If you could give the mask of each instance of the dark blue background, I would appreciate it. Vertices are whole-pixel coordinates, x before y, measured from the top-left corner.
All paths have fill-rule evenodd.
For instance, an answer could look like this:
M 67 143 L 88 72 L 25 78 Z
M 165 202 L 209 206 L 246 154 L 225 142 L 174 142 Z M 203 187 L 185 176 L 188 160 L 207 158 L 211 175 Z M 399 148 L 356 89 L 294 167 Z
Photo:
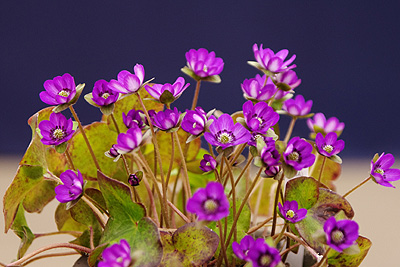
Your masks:
M 199 103 L 205 110 L 216 107 L 230 113 L 240 109 L 244 101 L 239 84 L 246 78 L 252 78 L 259 72 L 245 63 L 249 60 L 254 60 L 252 45 L 260 42 L 276 51 L 285 48 L 289 49 L 290 55 L 296 54 L 297 73 L 303 82 L 295 91 L 314 101 L 312 112 L 324 112 L 328 117 L 335 116 L 347 124 L 342 137 L 347 145 L 341 156 L 360 156 L 371 157 L 374 153 L 383 151 L 400 154 L 398 137 L 400 132 L 398 113 L 399 107 L 400 48 L 399 33 L 399 1 L 264 1 L 73 1 L 1 1 L 0 53 L 1 71 L 0 77 L 1 99 L 0 153 L 22 153 L 30 142 L 31 131 L 26 122 L 29 116 L 47 105 L 40 101 L 38 94 L 43 90 L 43 81 L 68 72 L 74 76 L 76 83 L 86 83 L 85 93 L 90 92 L 96 79 L 113 79 L 121 69 L 132 70 L 133 64 L 140 63 L 145 66 L 146 78 L 156 77 L 156 83 L 173 82 L 180 74 L 192 84 L 176 104 L 182 110 L 189 108 L 194 89 L 194 83 L 179 71 L 186 63 L 184 54 L 191 48 L 205 47 L 224 59 L 225 67 L 221 75 L 222 83 L 218 85 L 203 83 Z M 84 124 L 100 119 L 100 112 L 80 99 L 75 108 Z M 307 136 L 308 132 L 304 121 L 299 121 L 293 134 Z

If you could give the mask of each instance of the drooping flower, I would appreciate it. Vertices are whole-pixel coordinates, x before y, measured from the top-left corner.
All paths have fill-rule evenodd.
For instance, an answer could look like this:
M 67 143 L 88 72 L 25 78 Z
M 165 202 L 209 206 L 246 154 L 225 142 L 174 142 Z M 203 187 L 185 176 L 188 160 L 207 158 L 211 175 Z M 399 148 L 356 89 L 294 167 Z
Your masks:
M 357 239 L 359 235 L 358 231 L 359 227 L 355 221 L 349 220 L 342 220 L 336 221 L 335 216 L 331 216 L 325 223 L 323 228 L 326 235 L 326 243 L 332 248 L 337 251 L 341 252 L 345 249 L 353 245 Z
M 264 75 L 261 77 L 258 73 L 255 78 L 249 79 L 245 79 L 241 85 L 242 90 L 244 94 L 244 98 L 251 100 L 264 101 L 268 100 L 275 94 L 277 89 L 271 78 Z M 265 82 L 266 78 L 268 80 Z
M 140 183 L 141 179 L 135 174 L 130 174 L 128 178 L 128 183 L 132 186 L 138 186 Z
M 275 54 L 270 48 L 263 49 L 263 44 L 261 44 L 259 48 L 256 43 L 253 46 L 253 50 L 256 61 L 265 69 L 273 73 L 277 73 L 286 71 L 296 67 L 294 64 L 290 66 L 289 65 L 293 62 L 297 55 L 294 55 L 289 59 L 285 61 L 289 51 L 286 49 L 281 50 Z
M 40 122 L 38 126 L 40 130 L 40 132 L 43 137 L 41 140 L 42 143 L 46 145 L 58 145 L 67 141 L 71 138 L 75 131 L 73 129 L 73 124 L 72 119 L 66 119 L 65 116 L 60 113 L 51 113 L 49 120 L 44 120 Z
M 180 77 L 178 77 L 176 81 L 172 84 L 168 83 L 164 84 L 155 84 L 151 86 L 145 84 L 145 88 L 148 93 L 157 100 L 158 100 L 162 103 L 167 104 L 171 103 L 180 97 L 181 95 L 184 91 L 190 84 L 185 82 L 184 78 Z
M 102 79 L 95 82 L 94 87 L 92 93 L 92 99 L 97 105 L 102 106 L 106 106 L 116 102 L 118 100 L 119 94 L 108 87 L 109 82 L 106 81 Z
M 277 150 L 275 146 L 275 142 L 272 138 L 268 138 L 265 146 L 261 149 L 260 156 L 264 166 L 273 166 L 281 164 L 279 162 L 281 156 L 279 152 Z
M 202 78 L 220 74 L 223 71 L 224 63 L 222 59 L 215 56 L 215 51 L 207 52 L 209 51 L 203 48 L 201 48 L 197 50 L 191 48 L 185 55 L 187 62 L 188 67 L 198 76 Z
M 264 172 L 267 177 L 274 177 L 280 172 L 281 168 L 281 166 L 279 165 L 272 165 L 274 166 L 269 166 L 265 167 L 265 168 Z
M 44 85 L 45 91 L 42 91 L 39 96 L 42 101 L 47 104 L 52 105 L 57 105 L 64 104 L 69 102 L 73 99 L 76 94 L 76 88 L 74 78 L 70 74 L 66 73 L 64 75 L 55 77 L 51 80 L 45 80 Z
M 247 254 L 247 261 L 251 262 L 253 267 L 274 267 L 278 265 L 281 261 L 281 258 L 279 252 L 276 248 L 272 247 L 271 247 L 261 238 L 257 238 L 259 239 L 256 239 L 253 245 L 249 250 Z
M 115 147 L 116 145 L 114 144 L 109 150 L 104 153 L 107 157 L 112 158 L 113 158 L 115 162 L 119 159 L 121 155 Z
M 205 128 L 207 121 L 207 115 L 204 110 L 200 107 L 196 107 L 195 110 L 188 110 L 185 115 L 182 121 L 181 126 L 183 130 L 191 134 L 196 136 L 201 134 L 202 133 L 206 130 Z
M 98 267 L 127 267 L 131 265 L 132 260 L 130 251 L 131 249 L 129 244 L 125 239 L 121 239 L 119 245 L 118 243 L 114 244 L 107 248 L 102 252 L 102 261 L 98 263 Z
M 250 100 L 243 104 L 243 115 L 247 126 L 250 131 L 262 134 L 266 134 L 269 128 L 270 128 L 278 122 L 279 116 L 267 103 L 263 102 L 259 102 L 254 105 Z
M 233 146 L 248 142 L 250 140 L 251 136 L 250 132 L 242 125 L 239 123 L 234 124 L 231 116 L 227 114 L 223 114 L 217 119 L 213 121 L 209 128 L 210 132 L 203 133 L 207 142 L 215 146 L 220 146 L 224 149 L 227 147 Z
M 148 112 L 152 123 L 153 125 L 163 131 L 167 131 L 177 127 L 179 125 L 181 112 L 180 112 L 175 106 L 173 110 L 169 109 L 163 110 L 165 111 L 160 111 L 156 113 L 153 109 Z
M 306 103 L 304 97 L 301 95 L 297 95 L 294 99 L 290 99 L 286 100 L 283 104 L 282 109 L 286 111 L 292 116 L 302 116 L 306 115 L 310 113 L 313 102 L 312 100 L 308 100 Z
M 286 88 L 292 90 L 293 90 L 301 84 L 301 79 L 298 79 L 296 72 L 292 70 L 288 70 L 288 71 L 283 72 L 276 75 L 275 81 L 278 85 L 279 88 L 281 84 L 282 85 L 289 88 Z
M 342 122 L 338 122 L 340 121 L 335 117 L 332 117 L 328 119 L 326 119 L 324 114 L 322 113 L 316 113 L 312 120 L 311 118 L 307 119 L 307 124 L 310 130 L 315 133 L 319 133 L 320 132 L 324 137 L 327 133 L 334 132 L 337 134 L 338 138 L 346 125 Z
M 118 153 L 123 154 L 129 153 L 139 147 L 142 141 L 143 137 L 141 129 L 137 126 L 133 124 L 133 127 L 129 128 L 126 133 L 120 133 L 117 138 L 117 142 L 114 146 Z
M 124 112 L 122 113 L 123 121 L 126 127 L 129 128 L 133 127 L 133 125 L 137 125 L 140 129 L 144 129 L 146 125 L 145 125 L 144 121 L 145 122 L 144 112 L 142 110 L 138 110 L 132 109 L 126 114 Z
M 205 172 L 208 172 L 214 170 L 216 168 L 217 164 L 216 160 L 210 155 L 209 154 L 205 154 L 204 153 L 203 158 L 200 162 L 200 169 Z
M 317 133 L 315 141 L 318 152 L 322 155 L 327 157 L 331 157 L 339 153 L 344 149 L 345 143 L 343 140 L 337 140 L 337 135 L 335 132 L 331 132 L 327 134 L 325 139 L 321 133 Z
M 233 242 L 232 245 L 232 249 L 236 256 L 240 259 L 247 261 L 248 259 L 247 253 L 253 246 L 255 242 L 254 238 L 252 236 L 248 235 L 247 235 L 241 239 L 240 244 L 237 242 Z
M 145 73 L 143 65 L 137 64 L 134 67 L 134 74 L 126 70 L 120 71 L 117 77 L 117 80 L 111 80 L 108 85 L 110 89 L 116 92 L 123 94 L 127 94 L 136 93 L 140 88 L 143 84 L 144 78 Z
M 294 137 L 289 141 L 286 149 L 283 154 L 285 162 L 296 170 L 299 171 L 304 168 L 312 166 L 315 160 L 315 155 L 312 154 L 312 149 L 313 149 L 312 145 L 303 139 L 299 137 Z
M 370 175 L 375 182 L 381 185 L 388 187 L 393 187 L 395 186 L 388 182 L 400 180 L 400 169 L 393 169 L 390 167 L 394 164 L 395 160 L 393 155 L 389 153 L 388 154 L 382 153 L 376 161 L 374 163 L 374 158 L 371 162 L 371 168 Z
M 295 223 L 300 221 L 304 219 L 306 217 L 307 213 L 307 209 L 298 209 L 298 204 L 296 200 L 292 200 L 294 201 L 285 201 L 282 207 L 282 203 L 278 203 L 279 208 L 279 212 L 283 219 L 291 223 Z
M 217 221 L 229 215 L 229 202 L 224 192 L 224 188 L 220 183 L 216 182 L 209 182 L 205 188 L 201 188 L 196 191 L 193 195 L 187 202 L 186 208 L 189 212 L 197 214 L 199 220 L 213 221 Z
M 76 174 L 73 170 L 67 170 L 62 173 L 61 172 L 60 178 L 63 184 L 56 186 L 55 191 L 56 195 L 56 199 L 60 202 L 65 203 L 69 202 L 78 198 L 82 195 L 83 189 L 83 179 L 82 175 L 78 169 Z

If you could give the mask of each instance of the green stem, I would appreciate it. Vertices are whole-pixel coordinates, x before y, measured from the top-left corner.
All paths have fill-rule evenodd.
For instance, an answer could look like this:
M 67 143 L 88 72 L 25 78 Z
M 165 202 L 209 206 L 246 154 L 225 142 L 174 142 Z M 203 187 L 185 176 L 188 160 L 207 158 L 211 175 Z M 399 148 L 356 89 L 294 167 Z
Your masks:
M 92 203 L 102 212 L 108 216 L 109 216 L 109 215 L 108 211 L 101 207 L 101 205 L 96 201 L 92 198 L 87 195 L 85 195 L 85 199 L 86 198 Z
M 196 84 L 196 87 L 194 97 L 192 103 L 191 110 L 194 110 L 196 108 L 198 100 L 200 88 L 201 80 L 198 80 Z
M 284 226 L 283 226 L 281 231 L 277 238 L 276 238 L 274 242 L 275 244 L 276 247 L 280 241 L 281 240 L 286 229 L 288 225 L 288 224 L 289 223 L 285 222 Z
M 371 176 L 368 177 L 363 181 L 352 189 L 343 195 L 343 197 L 346 197 L 351 193 L 363 185 L 371 179 Z
M 252 161 L 253 157 L 252 155 L 251 155 L 242 171 L 241 172 L 239 176 L 236 180 L 235 183 L 235 187 L 236 187 L 240 180 L 243 176 L 247 169 L 250 165 Z M 231 196 L 232 192 L 232 189 L 228 195 L 228 199 Z
M 87 137 L 82 125 L 72 105 L 70 105 L 69 108 L 75 120 L 78 124 L 78 126 L 81 132 L 85 142 L 87 146 L 93 160 L 98 170 L 101 171 L 100 165 L 99 164 L 96 158 L 92 148 Z
M 65 234 L 73 235 L 74 236 L 83 234 L 81 233 L 83 232 L 75 231 L 59 231 L 57 232 L 41 233 L 34 234 L 35 238 L 50 236 L 54 235 Z
M 168 189 L 168 186 L 171 174 L 174 161 L 175 153 L 175 146 L 174 135 L 175 134 L 171 133 L 171 154 L 170 163 L 167 175 L 166 182 L 166 186 Z
M 274 208 L 273 219 L 273 223 L 271 232 L 271 236 L 273 236 L 275 233 L 276 228 L 277 214 L 277 209 L 279 198 L 279 194 L 282 182 L 283 182 L 284 176 L 285 175 L 282 175 L 278 182 L 277 188 L 275 193 Z
M 284 141 L 286 144 L 289 140 L 291 135 L 294 128 L 295 123 L 297 119 L 297 117 L 292 117 L 292 119 L 288 128 Z
M 112 119 L 114 125 L 118 134 L 120 134 L 120 131 L 118 125 L 116 121 L 113 113 L 110 114 L 110 115 Z
M 84 195 L 80 198 L 90 207 L 98 221 L 101 227 L 104 229 L 107 222 L 103 215 L 95 205 Z
M 68 150 L 65 150 L 65 153 L 64 153 L 66 157 L 71 169 L 76 170 L 76 169 L 73 163 L 70 153 L 69 154 Z
M 221 251 L 222 251 L 223 258 L 225 262 L 226 266 L 229 266 L 226 252 L 226 248 L 224 240 L 222 237 L 223 237 L 223 233 L 221 221 L 219 219 L 218 222 L 218 226 L 220 234 Z
M 320 171 L 318 181 L 320 187 L 321 185 L 321 179 L 323 171 L 326 161 L 326 157 L 324 155 L 323 160 Z
M 226 166 L 228 167 L 228 172 L 231 183 L 232 189 L 231 188 L 232 192 L 233 211 L 232 213 L 234 219 L 236 216 L 236 199 L 235 184 L 233 176 L 233 174 L 232 170 L 229 165 L 228 161 L 224 155 L 223 158 L 226 162 Z M 234 240 L 236 243 L 237 239 L 237 230 L 235 227 L 234 236 Z
M 268 103 L 268 104 L 270 107 L 273 102 L 276 96 L 280 89 L 278 88 L 277 90 L 271 98 Z M 264 86 L 265 86 L 266 82 L 268 78 L 267 76 L 266 79 Z

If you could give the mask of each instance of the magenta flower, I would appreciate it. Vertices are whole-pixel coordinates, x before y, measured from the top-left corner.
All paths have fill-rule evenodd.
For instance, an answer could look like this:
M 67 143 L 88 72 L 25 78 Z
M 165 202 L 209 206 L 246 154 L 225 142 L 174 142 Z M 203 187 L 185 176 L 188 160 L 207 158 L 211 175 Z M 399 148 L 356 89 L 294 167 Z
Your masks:
M 294 99 L 290 99 L 286 100 L 283 104 L 282 109 L 288 112 L 289 115 L 294 116 L 302 116 L 306 115 L 310 113 L 313 102 L 312 100 L 308 100 L 306 103 L 304 97 L 301 95 L 297 95 Z
M 234 124 L 231 116 L 227 114 L 223 114 L 217 119 L 213 121 L 209 128 L 210 132 L 203 133 L 207 142 L 215 146 L 220 146 L 224 149 L 227 147 L 233 146 L 248 142 L 250 140 L 251 136 L 250 132 L 243 126 L 239 123 Z
M 357 223 L 351 220 L 342 220 L 336 221 L 335 217 L 332 216 L 326 221 L 323 228 L 326 235 L 326 242 L 330 247 L 339 252 L 341 252 L 345 249 L 353 245 L 357 239 L 359 235 L 358 231 L 359 227 Z
M 205 154 L 204 153 L 203 158 L 200 162 L 200 169 L 205 172 L 208 172 L 214 170 L 216 168 L 217 164 L 216 160 L 210 155 L 209 154 Z
M 304 168 L 312 166 L 315 160 L 315 155 L 311 154 L 313 149 L 312 145 L 303 139 L 299 137 L 294 137 L 289 141 L 286 149 L 283 154 L 285 162 L 296 170 L 299 171 Z
M 61 172 L 60 178 L 63 184 L 58 185 L 55 189 L 56 197 L 57 200 L 62 203 L 66 203 L 74 200 L 78 198 L 82 195 L 83 191 L 83 178 L 78 169 L 76 174 L 73 170 L 67 170 L 62 173 Z
M 267 166 L 264 171 L 265 175 L 268 177 L 274 177 L 280 172 L 281 168 L 281 166 L 279 165 L 275 165 L 271 166 Z
M 179 76 L 172 86 L 170 83 L 162 84 L 154 84 L 153 86 L 145 85 L 145 88 L 148 93 L 157 100 L 165 104 L 167 104 L 171 103 L 180 97 L 183 92 L 190 84 L 185 82 L 184 78 L 180 77 Z M 169 95 L 163 93 L 167 91 Z
M 153 109 L 148 112 L 152 123 L 153 125 L 163 131 L 167 131 L 172 130 L 177 127 L 179 126 L 181 111 L 180 113 L 176 107 L 173 110 L 169 109 L 163 110 L 165 111 L 160 111 L 156 113 Z
M 98 267 L 127 267 L 131 265 L 131 261 L 132 261 L 130 253 L 130 249 L 131 249 L 129 244 L 125 239 L 121 239 L 119 245 L 118 243 L 114 244 L 107 248 L 102 252 L 102 261 L 98 263 Z
M 45 103 L 51 105 L 59 105 L 67 103 L 71 101 L 74 97 L 76 93 L 76 88 L 74 78 L 70 74 L 66 73 L 64 75 L 55 77 L 51 80 L 45 80 L 44 85 L 45 91 L 42 91 L 39 95 L 41 100 Z
M 249 250 L 247 254 L 247 261 L 251 262 L 252 263 L 252 267 L 274 267 L 278 265 L 281 261 L 281 258 L 278 250 L 277 249 L 266 244 L 263 238 L 258 238 L 254 243 L 252 247 Z
M 375 182 L 381 185 L 388 187 L 393 187 L 395 186 L 388 182 L 400 180 L 400 169 L 391 169 L 391 166 L 394 164 L 395 160 L 393 155 L 392 154 L 388 154 L 382 153 L 376 161 L 374 163 L 374 158 L 371 162 L 371 168 L 370 175 Z
M 205 48 L 201 48 L 197 50 L 191 48 L 185 55 L 187 62 L 188 67 L 199 77 L 203 78 L 215 75 L 219 75 L 222 71 L 224 66 L 224 63 L 222 59 L 215 56 L 215 51 L 209 52 Z
M 193 135 L 197 136 L 201 134 L 206 130 L 207 116 L 207 115 L 204 110 L 200 107 L 196 107 L 195 110 L 188 110 L 185 115 L 182 121 L 181 126 L 183 130 Z
M 92 99 L 97 105 L 102 106 L 106 106 L 116 102 L 118 100 L 119 94 L 120 93 L 115 92 L 108 87 L 108 82 L 102 79 L 95 82 L 94 87 L 92 93 Z
M 132 109 L 126 114 L 124 112 L 122 113 L 123 121 L 126 127 L 129 128 L 133 127 L 135 125 L 139 127 L 140 129 L 144 129 L 146 125 L 145 122 L 144 112 L 142 110 L 138 110 Z
M 301 79 L 298 79 L 296 72 L 292 70 L 289 70 L 284 72 L 276 74 L 276 80 L 275 80 L 278 85 L 280 84 L 284 84 L 285 85 L 292 90 L 293 90 L 301 84 Z
M 289 66 L 294 60 L 297 57 L 294 54 L 290 59 L 285 61 L 289 51 L 286 49 L 281 50 L 275 54 L 272 50 L 268 48 L 264 49 L 262 43 L 258 49 L 257 43 L 253 45 L 253 50 L 256 61 L 265 69 L 273 73 L 277 73 L 286 71 L 296 67 L 296 65 Z
M 240 240 L 240 244 L 236 242 L 233 242 L 232 245 L 232 249 L 235 255 L 240 259 L 247 261 L 248 259 L 247 253 L 253 246 L 255 242 L 254 238 L 252 236 L 248 235 L 247 235 Z
M 267 103 L 263 102 L 258 102 L 257 104 L 253 105 L 252 101 L 249 100 L 243 104 L 243 115 L 247 126 L 250 131 L 262 134 L 266 134 L 269 128 L 270 128 L 278 122 L 279 116 Z
M 261 76 L 257 74 L 255 78 L 249 79 L 245 79 L 241 85 L 242 90 L 244 94 L 244 98 L 251 100 L 264 101 L 268 100 L 275 94 L 277 89 L 275 85 L 269 76 L 268 79 L 266 75 Z M 266 78 L 268 80 L 265 82 Z
M 59 145 L 67 141 L 71 138 L 75 131 L 73 129 L 73 124 L 72 119 L 66 119 L 65 116 L 60 113 L 51 113 L 49 120 L 44 120 L 40 122 L 38 126 L 40 130 L 40 133 L 42 136 L 41 142 L 46 145 Z
M 327 133 L 334 132 L 337 134 L 338 138 L 346 125 L 342 122 L 338 122 L 340 121 L 335 117 L 332 117 L 328 119 L 326 119 L 323 113 L 316 113 L 312 120 L 311 118 L 307 120 L 307 124 L 309 128 L 311 131 L 316 133 L 320 132 L 324 137 Z
M 293 200 L 294 201 L 285 201 L 282 207 L 282 203 L 278 203 L 279 208 L 279 212 L 282 218 L 286 221 L 291 223 L 295 223 L 300 221 L 304 219 L 306 217 L 307 213 L 307 209 L 298 209 L 298 205 L 297 201 Z
M 140 145 L 142 141 L 143 137 L 141 129 L 137 126 L 133 124 L 133 127 L 128 129 L 126 133 L 120 133 L 117 138 L 117 144 L 113 146 L 117 151 L 118 153 L 123 154 L 129 153 L 133 151 L 140 146 Z
M 275 141 L 274 144 L 273 148 L 269 148 L 268 146 L 263 147 L 261 150 L 260 155 L 263 165 L 267 167 L 270 166 L 275 166 L 280 165 L 280 162 L 279 161 L 281 156 L 279 152 L 276 150 L 275 145 Z
M 220 183 L 216 182 L 209 182 L 205 188 L 201 188 L 196 191 L 193 195 L 187 202 L 186 208 L 188 212 L 194 213 L 198 215 L 198 220 L 217 221 L 229 215 L 229 202 L 224 192 L 224 188 Z
M 107 151 L 104 153 L 107 157 L 112 158 L 113 158 L 115 162 L 119 159 L 121 155 L 118 151 L 115 146 L 116 146 L 115 144 L 113 145 L 112 146 L 109 151 Z
M 143 84 L 145 72 L 143 66 L 137 63 L 134 67 L 134 74 L 126 70 L 120 71 L 117 77 L 117 80 L 111 80 L 108 85 L 110 89 L 118 93 L 125 94 L 127 94 L 136 93 L 140 88 Z
M 339 153 L 344 149 L 345 143 L 343 140 L 337 140 L 337 135 L 335 132 L 331 132 L 327 134 L 325 139 L 321 133 L 317 133 L 315 141 L 318 152 L 322 155 L 327 157 L 331 157 L 338 154 Z

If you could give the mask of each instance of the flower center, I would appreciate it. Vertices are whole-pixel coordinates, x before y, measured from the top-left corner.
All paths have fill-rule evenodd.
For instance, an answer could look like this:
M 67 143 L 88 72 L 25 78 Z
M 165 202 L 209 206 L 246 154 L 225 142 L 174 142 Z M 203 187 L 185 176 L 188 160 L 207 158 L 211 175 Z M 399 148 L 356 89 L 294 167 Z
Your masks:
M 269 265 L 271 262 L 271 256 L 269 255 L 262 255 L 259 260 L 260 266 L 269 266 Z
M 209 199 L 210 200 L 206 200 L 204 204 L 204 208 L 205 208 L 207 212 L 211 213 L 215 211 L 216 211 L 217 207 L 218 209 L 218 204 L 215 200 Z
M 195 122 L 194 121 L 192 128 L 193 126 L 193 130 L 196 126 L 198 124 Z
M 218 139 L 220 143 L 226 144 L 230 142 L 231 142 L 232 138 L 228 133 L 221 133 L 221 134 Z
M 64 97 L 68 97 L 70 94 L 70 90 L 68 89 L 64 89 L 62 90 L 57 94 Z
M 209 166 L 211 165 L 210 162 L 208 162 L 204 165 Z
M 333 146 L 329 145 L 325 145 L 324 147 L 323 145 L 323 150 L 327 152 L 327 153 L 331 153 L 333 150 L 334 149 Z
M 376 173 L 378 173 L 382 175 L 384 174 L 384 172 L 381 168 L 377 168 L 373 171 Z
M 337 244 L 339 244 L 343 242 L 345 238 L 345 237 L 342 231 L 337 229 L 338 230 L 334 230 L 331 235 L 332 241 Z
M 110 94 L 106 92 L 107 93 L 104 93 L 100 96 L 103 97 L 105 99 L 107 99 L 110 95 Z
M 259 124 L 263 124 L 264 120 L 262 118 L 258 117 L 257 116 L 257 120 L 261 123 Z
M 53 138 L 57 139 L 59 140 L 64 138 L 65 134 L 65 132 L 61 129 L 58 128 L 54 130 L 52 134 Z
M 291 218 L 293 218 L 295 216 L 295 212 L 292 210 L 288 210 L 286 213 L 286 217 Z
M 297 161 L 298 161 L 300 156 L 298 152 L 294 151 L 293 152 L 289 154 L 288 158 L 290 159 L 288 160 Z
M 205 64 L 203 67 L 203 71 L 206 72 L 208 71 L 208 68 Z

